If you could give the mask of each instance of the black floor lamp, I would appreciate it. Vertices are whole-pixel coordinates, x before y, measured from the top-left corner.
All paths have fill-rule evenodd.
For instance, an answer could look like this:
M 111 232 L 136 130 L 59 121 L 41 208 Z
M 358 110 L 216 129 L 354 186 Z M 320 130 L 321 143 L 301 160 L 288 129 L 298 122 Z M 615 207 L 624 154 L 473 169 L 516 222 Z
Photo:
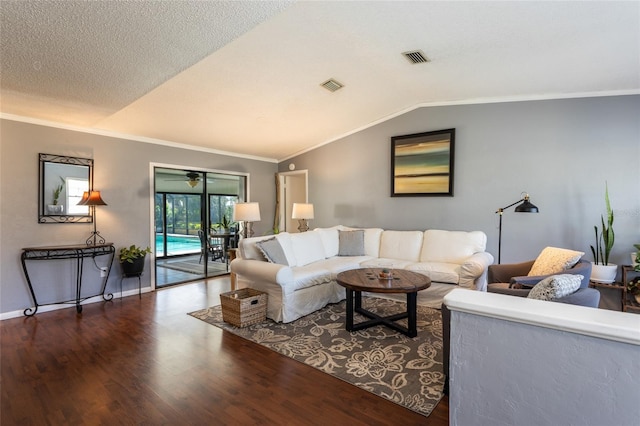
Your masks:
M 521 195 L 523 198 L 503 208 L 499 208 L 496 212 L 499 216 L 499 232 L 498 255 L 498 265 L 501 261 L 501 247 L 502 225 L 502 217 L 504 210 L 509 208 L 519 203 L 522 203 L 515 208 L 515 212 L 524 213 L 538 213 L 539 211 L 538 207 L 537 207 L 530 202 L 530 198 L 528 193 L 524 192 Z

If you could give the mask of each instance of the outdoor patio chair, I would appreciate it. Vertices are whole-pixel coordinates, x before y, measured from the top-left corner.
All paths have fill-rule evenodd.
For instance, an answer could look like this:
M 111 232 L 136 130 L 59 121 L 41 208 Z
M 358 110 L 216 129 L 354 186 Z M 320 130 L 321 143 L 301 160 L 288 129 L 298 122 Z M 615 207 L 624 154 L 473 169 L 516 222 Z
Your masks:
M 209 259 L 214 261 L 220 259 L 224 258 L 223 242 L 217 243 L 212 243 L 206 235 L 204 231 L 198 229 L 198 235 L 200 239 L 201 243 L 201 252 L 199 260 L 200 264 L 206 251 Z

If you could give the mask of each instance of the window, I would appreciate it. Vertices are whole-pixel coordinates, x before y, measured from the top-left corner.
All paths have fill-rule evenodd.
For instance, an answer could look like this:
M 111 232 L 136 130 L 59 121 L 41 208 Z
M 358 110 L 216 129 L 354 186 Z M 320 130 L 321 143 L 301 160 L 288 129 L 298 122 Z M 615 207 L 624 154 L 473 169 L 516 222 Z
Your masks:
M 68 215 L 89 215 L 89 206 L 78 206 L 77 204 L 82 198 L 84 192 L 89 190 L 89 183 L 87 179 L 69 177 L 65 179 L 66 183 L 66 195 L 67 193 L 66 202 L 67 203 L 66 210 Z

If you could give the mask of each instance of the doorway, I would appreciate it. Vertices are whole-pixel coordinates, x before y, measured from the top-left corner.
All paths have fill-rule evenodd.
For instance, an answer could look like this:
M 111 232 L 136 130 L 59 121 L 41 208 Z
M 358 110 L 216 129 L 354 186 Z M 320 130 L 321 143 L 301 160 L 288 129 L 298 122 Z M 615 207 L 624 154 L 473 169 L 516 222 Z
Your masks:
M 228 249 L 237 247 L 237 226 L 231 222 L 233 207 L 236 203 L 246 199 L 248 175 L 208 170 L 165 167 L 155 166 L 153 170 L 154 186 L 154 225 L 155 279 L 156 287 L 162 287 L 229 273 Z
M 308 170 L 297 171 L 278 173 L 277 187 L 278 197 L 279 232 L 297 232 L 298 225 L 297 220 L 292 219 L 293 203 L 308 203 Z

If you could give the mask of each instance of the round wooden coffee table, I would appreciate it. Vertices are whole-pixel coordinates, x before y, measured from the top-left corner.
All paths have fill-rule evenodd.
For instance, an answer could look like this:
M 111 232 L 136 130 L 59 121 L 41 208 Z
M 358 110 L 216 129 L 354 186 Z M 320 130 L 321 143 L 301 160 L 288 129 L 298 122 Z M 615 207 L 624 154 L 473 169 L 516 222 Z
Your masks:
M 338 284 L 346 288 L 346 330 L 355 331 L 381 324 L 411 337 L 417 336 L 417 292 L 430 287 L 431 281 L 429 277 L 415 272 L 398 269 L 391 269 L 391 278 L 379 278 L 383 268 L 365 268 L 351 270 L 339 273 L 336 280 Z M 383 293 L 407 293 L 407 311 L 401 313 L 383 317 L 362 308 L 362 292 Z M 354 311 L 371 319 L 357 324 L 353 324 Z M 408 326 L 405 327 L 395 323 L 396 320 L 408 318 Z

